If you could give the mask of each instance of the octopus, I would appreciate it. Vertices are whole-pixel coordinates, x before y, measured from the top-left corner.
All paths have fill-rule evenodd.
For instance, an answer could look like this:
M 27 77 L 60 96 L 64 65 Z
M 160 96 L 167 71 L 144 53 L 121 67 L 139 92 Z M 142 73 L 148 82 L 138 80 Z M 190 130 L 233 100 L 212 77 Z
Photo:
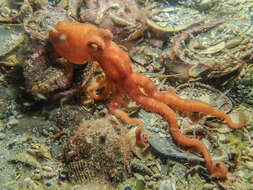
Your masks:
M 87 87 L 86 91 L 95 99 L 103 99 L 111 96 L 111 101 L 108 106 L 111 113 L 125 122 L 129 124 L 134 124 L 138 126 L 136 130 L 136 145 L 144 147 L 149 146 L 148 138 L 148 134 L 144 133 L 142 123 L 138 118 L 130 118 L 127 113 L 121 110 L 121 106 L 127 106 L 124 96 L 134 101 L 144 109 L 161 115 L 168 123 L 167 129 L 172 135 L 175 142 L 180 145 L 186 147 L 193 148 L 202 154 L 205 160 L 206 166 L 210 173 L 217 178 L 226 178 L 228 171 L 226 165 L 221 161 L 213 161 L 210 153 L 205 145 L 199 140 L 189 138 L 181 134 L 177 121 L 176 111 L 187 113 L 199 113 L 202 115 L 209 115 L 224 119 L 231 129 L 238 129 L 244 126 L 244 121 L 237 123 L 233 122 L 229 115 L 203 102 L 188 100 L 181 98 L 172 92 L 158 91 L 151 79 L 135 71 L 128 54 L 115 43 L 113 41 L 113 35 L 109 30 L 100 28 L 90 24 L 78 23 L 59 22 L 54 26 L 55 30 L 50 31 L 49 39 L 55 50 L 58 54 L 74 64 L 84 64 L 89 61 L 98 62 L 102 69 L 105 75 L 99 82 L 91 86 Z M 104 89 L 103 94 L 97 94 L 95 91 L 103 87 Z

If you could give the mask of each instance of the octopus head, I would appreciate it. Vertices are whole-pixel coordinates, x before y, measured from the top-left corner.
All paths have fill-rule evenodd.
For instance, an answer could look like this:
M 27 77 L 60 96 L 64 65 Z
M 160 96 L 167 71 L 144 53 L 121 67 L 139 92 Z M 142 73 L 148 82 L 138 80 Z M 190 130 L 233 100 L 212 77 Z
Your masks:
M 109 30 L 105 29 L 97 29 L 97 30 L 93 32 L 89 37 L 88 35 L 87 44 L 87 50 L 88 50 L 90 54 L 97 54 L 104 50 L 107 46 L 109 46 L 113 38 L 113 35 Z
M 110 45 L 113 37 L 113 34 L 108 30 L 97 28 L 95 25 L 74 22 L 72 23 L 60 21 L 53 27 L 51 29 L 49 33 L 49 40 L 58 54 L 66 59 L 71 62 L 77 64 L 83 64 L 94 59 L 95 56 L 99 57 L 101 53 L 106 47 Z

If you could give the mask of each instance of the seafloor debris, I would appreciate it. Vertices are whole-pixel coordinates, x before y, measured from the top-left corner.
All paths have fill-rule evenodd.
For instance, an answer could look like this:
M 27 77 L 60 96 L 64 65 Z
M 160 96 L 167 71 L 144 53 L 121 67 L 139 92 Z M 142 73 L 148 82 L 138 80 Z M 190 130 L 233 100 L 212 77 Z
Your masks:
M 205 78 L 211 78 L 224 76 L 241 69 L 244 64 L 246 60 L 245 59 L 251 52 L 249 36 L 250 36 L 247 31 L 251 30 L 250 21 L 244 21 L 241 19 L 232 19 L 230 20 L 224 20 L 212 21 L 208 23 L 203 23 L 198 26 L 192 27 L 184 31 L 175 38 L 171 46 L 170 54 L 167 56 L 172 60 L 179 60 L 183 62 L 183 64 L 191 66 L 188 72 L 190 77 L 199 77 L 205 75 Z M 246 33 L 244 34 L 237 32 L 239 27 Z M 193 34 L 194 38 L 190 38 Z
M 132 145 L 130 139 L 126 136 L 127 132 L 122 125 L 117 122 L 113 117 L 108 116 L 104 118 L 97 120 L 92 120 L 84 122 L 69 136 L 69 140 L 65 147 L 65 154 L 67 162 L 67 166 L 71 179 L 71 181 L 76 182 L 85 180 L 86 181 L 90 181 L 96 179 L 109 182 L 116 183 L 120 182 L 128 176 L 129 172 L 129 163 L 132 157 L 131 148 Z

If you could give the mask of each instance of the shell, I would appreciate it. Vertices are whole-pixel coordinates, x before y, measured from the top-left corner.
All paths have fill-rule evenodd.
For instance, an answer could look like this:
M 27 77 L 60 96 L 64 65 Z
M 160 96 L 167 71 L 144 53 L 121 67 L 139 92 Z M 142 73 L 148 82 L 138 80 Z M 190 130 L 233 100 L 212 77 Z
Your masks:
M 17 2 L 8 0 L 1 0 L 0 3 L 0 22 L 7 23 L 14 23 L 21 22 L 25 16 L 26 16 L 32 13 L 33 12 L 32 8 L 28 2 L 29 1 L 25 0 L 23 4 L 20 7 L 19 3 L 21 2 Z
M 59 21 L 63 21 L 74 22 L 74 19 L 68 15 L 66 11 L 64 9 L 55 7 L 47 6 L 46 6 L 37 11 L 30 17 L 24 20 L 24 27 L 25 31 L 33 37 L 37 39 L 43 40 L 47 40 L 50 28 L 57 24 Z
M 71 182 L 76 183 L 80 183 L 86 181 L 86 182 L 91 180 L 95 175 L 95 173 L 87 167 L 85 163 L 85 160 L 80 160 L 78 161 L 69 163 L 67 166 L 69 178 Z
M 4 25 L 0 25 L 0 56 L 3 56 L 10 52 L 20 44 L 23 42 L 24 38 L 23 28 L 22 25 L 14 24 L 2 24 Z
M 140 173 L 144 175 L 152 176 L 153 174 L 152 170 L 149 169 L 142 161 L 137 159 L 133 159 L 131 162 L 131 170 L 134 172 Z
M 35 180 L 33 180 L 29 177 L 26 177 L 24 180 L 24 187 L 21 189 L 28 190 L 45 190 L 45 189 L 42 183 L 39 182 Z
M 204 102 L 210 104 L 211 106 L 221 110 L 227 113 L 231 112 L 231 111 L 233 107 L 233 103 L 231 99 L 227 96 L 226 97 L 226 93 L 227 92 L 223 93 L 217 89 L 205 84 L 197 82 L 188 82 L 190 83 L 183 84 L 177 87 L 176 89 L 176 93 L 181 97 L 187 99 L 196 100 Z
M 110 1 L 106 0 L 100 0 L 99 3 L 95 1 L 91 0 L 85 0 L 83 4 L 73 4 L 74 9 L 70 7 L 71 12 L 73 12 L 75 16 L 78 9 L 80 9 L 79 13 L 81 22 L 88 22 L 96 25 L 103 28 L 109 29 L 114 35 L 116 40 L 123 41 L 129 41 L 137 38 L 142 35 L 145 29 L 146 29 L 145 25 L 145 21 L 141 17 L 142 13 L 137 4 L 135 0 L 128 0 L 120 1 L 114 0 Z
M 27 151 L 27 152 L 40 158 L 42 158 L 46 159 L 51 160 L 52 158 L 51 154 L 46 144 L 42 143 L 43 144 L 32 144 L 30 148 Z
M 35 168 L 41 168 L 41 165 L 35 157 L 27 153 L 20 153 L 16 155 L 11 158 L 10 161 L 15 163 L 20 162 L 28 166 Z
M 148 26 L 152 29 L 156 31 L 163 32 L 168 32 L 170 33 L 175 32 L 179 32 L 184 30 L 202 21 L 205 16 L 201 13 L 195 10 L 181 7 L 170 7 L 166 5 L 160 4 L 155 4 L 152 8 L 151 16 L 146 21 Z
M 177 159 L 184 160 L 197 163 L 204 163 L 204 159 L 186 151 L 177 146 L 174 142 L 172 136 L 168 136 L 161 138 L 162 137 L 158 134 L 160 133 L 152 133 L 150 136 L 149 141 L 150 145 L 160 154 L 164 156 L 169 157 L 173 159 Z
M 216 4 L 220 1 L 216 0 L 206 0 L 202 1 L 188 0 L 181 0 L 178 2 L 182 5 L 192 8 L 202 11 L 206 11 L 210 9 L 216 5 L 218 5 Z

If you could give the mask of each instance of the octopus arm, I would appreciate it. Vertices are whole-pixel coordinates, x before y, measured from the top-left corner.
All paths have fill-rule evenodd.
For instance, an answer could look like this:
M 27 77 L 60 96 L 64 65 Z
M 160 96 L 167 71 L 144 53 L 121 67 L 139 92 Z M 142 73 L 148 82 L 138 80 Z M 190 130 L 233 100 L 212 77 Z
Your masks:
M 209 152 L 207 148 L 202 142 L 198 140 L 192 139 L 186 137 L 181 134 L 178 126 L 177 121 L 176 113 L 170 108 L 165 104 L 155 99 L 144 96 L 137 96 L 139 97 L 135 97 L 135 101 L 139 104 L 144 108 L 159 114 L 168 122 L 170 128 L 170 132 L 172 135 L 174 139 L 178 144 L 188 147 L 194 147 L 203 154 L 206 164 L 207 167 L 212 174 L 219 178 L 226 178 L 227 173 L 227 169 L 224 163 L 219 161 L 216 161 L 212 162 L 210 153 Z
M 237 123 L 239 124 L 233 122 L 230 116 L 220 110 L 217 109 L 213 107 L 208 104 L 203 102 L 197 101 L 186 100 L 179 97 L 174 94 L 168 93 L 163 93 L 158 91 L 156 92 L 155 92 L 153 97 L 158 100 L 172 107 L 173 109 L 185 112 L 198 112 L 202 113 L 216 117 L 224 119 L 227 123 L 230 128 L 233 129 L 238 129 L 242 127 L 245 123 L 245 120 L 242 116 L 241 120 L 242 119 L 240 123 Z
M 137 73 L 133 73 L 132 76 L 135 82 L 139 87 L 143 88 L 146 94 L 151 97 L 161 102 L 162 102 L 176 110 L 184 112 L 198 112 L 203 113 L 207 115 L 211 115 L 215 117 L 222 118 L 227 121 L 228 126 L 232 129 L 237 129 L 241 128 L 245 124 L 246 118 L 241 113 L 241 122 L 237 124 L 238 123 L 233 123 L 233 122 L 229 115 L 215 108 L 214 108 L 208 104 L 203 102 L 197 101 L 186 100 L 172 93 L 166 93 L 158 91 L 152 81 L 148 78 L 144 76 Z

